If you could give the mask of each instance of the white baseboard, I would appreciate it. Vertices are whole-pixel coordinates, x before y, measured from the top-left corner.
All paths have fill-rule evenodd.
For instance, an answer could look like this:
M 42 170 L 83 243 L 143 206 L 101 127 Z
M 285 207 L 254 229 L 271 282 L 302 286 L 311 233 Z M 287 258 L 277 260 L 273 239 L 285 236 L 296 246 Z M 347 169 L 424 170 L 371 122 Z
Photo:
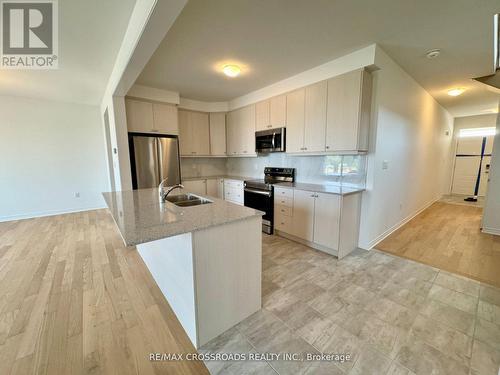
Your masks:
M 487 234 L 496 235 L 500 236 L 500 229 L 498 228 L 491 228 L 483 227 L 482 230 L 483 233 Z
M 103 204 L 102 206 L 83 208 L 74 208 L 59 210 L 52 210 L 25 214 L 6 216 L 0 216 L 0 222 L 14 221 L 21 220 L 30 219 L 40 217 L 52 216 L 64 214 L 88 211 L 106 208 Z
M 440 199 L 440 198 L 436 198 L 425 205 L 414 213 L 408 216 L 401 221 L 390 228 L 381 234 L 371 241 L 369 242 L 367 246 L 363 246 L 359 243 L 359 248 L 366 250 L 370 250 L 377 244 L 414 218 L 422 212 Z

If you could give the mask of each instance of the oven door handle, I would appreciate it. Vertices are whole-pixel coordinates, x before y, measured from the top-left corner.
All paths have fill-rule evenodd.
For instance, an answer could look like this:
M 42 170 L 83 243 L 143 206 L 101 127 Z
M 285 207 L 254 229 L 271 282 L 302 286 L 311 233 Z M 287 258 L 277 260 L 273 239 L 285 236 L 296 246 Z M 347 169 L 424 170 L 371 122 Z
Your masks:
M 256 190 L 248 188 L 244 188 L 245 193 L 246 192 L 258 194 L 263 195 L 270 197 L 271 197 L 271 192 Z

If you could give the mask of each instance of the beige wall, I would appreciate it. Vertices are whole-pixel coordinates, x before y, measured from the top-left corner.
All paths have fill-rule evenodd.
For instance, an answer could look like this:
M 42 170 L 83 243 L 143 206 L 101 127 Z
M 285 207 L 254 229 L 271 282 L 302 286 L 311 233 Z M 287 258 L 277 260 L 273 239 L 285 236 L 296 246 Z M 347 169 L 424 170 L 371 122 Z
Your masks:
M 451 167 L 453 120 L 449 113 L 442 107 L 412 78 L 388 56 L 381 50 L 377 50 L 376 65 L 381 68 L 374 73 L 374 87 L 372 111 L 371 142 L 368 158 L 367 189 L 363 196 L 361 217 L 359 247 L 369 249 L 420 211 L 442 196 L 449 187 Z M 388 161 L 388 169 L 383 169 L 384 161 Z
M 99 108 L 94 106 L 16 97 L 1 96 L 0 101 L 1 124 L 0 149 L 0 221 L 104 207 L 104 202 L 101 193 L 108 190 L 107 172 L 105 146 Z M 75 197 L 75 193 L 79 193 L 80 197 Z

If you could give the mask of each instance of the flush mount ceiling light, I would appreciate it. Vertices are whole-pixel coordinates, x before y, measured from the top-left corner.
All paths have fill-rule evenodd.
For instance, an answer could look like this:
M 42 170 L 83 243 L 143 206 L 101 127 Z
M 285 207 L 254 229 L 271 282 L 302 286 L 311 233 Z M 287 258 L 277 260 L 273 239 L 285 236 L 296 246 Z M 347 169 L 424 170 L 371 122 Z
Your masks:
M 241 69 L 240 67 L 236 65 L 229 64 L 224 66 L 222 70 L 225 75 L 232 78 L 236 77 L 241 73 Z
M 440 49 L 433 49 L 426 52 L 426 56 L 428 59 L 432 59 L 436 58 L 440 55 L 441 51 Z
M 456 89 L 452 89 L 447 92 L 449 96 L 458 96 L 462 94 L 465 90 L 464 88 L 454 88 Z

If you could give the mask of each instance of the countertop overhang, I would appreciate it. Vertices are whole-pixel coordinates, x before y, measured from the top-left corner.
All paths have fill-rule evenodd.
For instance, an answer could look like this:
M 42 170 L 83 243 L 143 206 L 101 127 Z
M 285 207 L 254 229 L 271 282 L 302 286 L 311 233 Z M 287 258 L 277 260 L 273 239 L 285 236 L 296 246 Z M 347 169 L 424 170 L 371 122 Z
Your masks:
M 157 188 L 126 191 L 104 192 L 103 196 L 126 245 L 132 246 L 207 228 L 246 219 L 251 217 L 265 215 L 262 211 L 238 205 L 213 197 L 207 197 L 212 203 L 189 207 L 180 207 L 170 202 L 160 203 Z M 190 193 L 183 189 L 180 193 Z

